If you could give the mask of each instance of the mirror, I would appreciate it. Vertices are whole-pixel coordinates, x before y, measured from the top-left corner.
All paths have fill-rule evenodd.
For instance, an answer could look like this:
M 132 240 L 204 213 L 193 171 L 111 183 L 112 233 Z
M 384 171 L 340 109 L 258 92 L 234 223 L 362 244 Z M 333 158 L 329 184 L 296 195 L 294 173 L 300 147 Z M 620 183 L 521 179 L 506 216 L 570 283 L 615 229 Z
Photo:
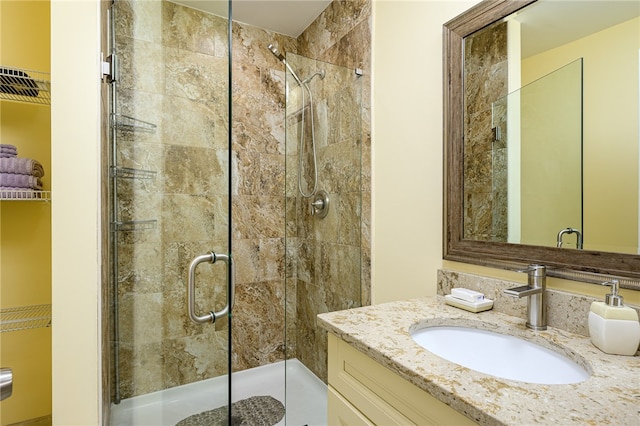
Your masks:
M 557 274 L 586 281 L 589 273 L 609 274 L 632 279 L 640 278 L 638 215 L 638 102 L 639 4 L 634 1 L 531 1 L 491 0 L 482 2 L 444 25 L 445 177 L 445 259 L 513 269 L 515 264 L 537 262 L 550 266 Z M 531 139 L 537 144 L 571 127 L 574 140 L 577 119 L 577 142 L 567 151 L 556 151 L 557 157 L 580 157 L 578 190 L 563 192 L 568 183 L 557 181 L 560 198 L 572 199 L 571 205 L 580 204 L 579 213 L 543 231 L 526 224 L 536 217 L 562 210 L 556 201 L 545 206 L 527 196 L 525 170 L 533 170 L 534 181 L 545 174 L 545 167 L 568 169 L 570 163 L 551 158 L 537 145 L 532 149 L 522 136 L 520 153 L 502 154 L 499 148 L 518 152 L 510 134 L 515 129 L 524 134 L 526 116 L 511 110 L 514 104 L 520 113 L 532 108 L 524 100 L 535 86 L 542 86 L 563 71 L 576 66 L 573 92 L 585 96 L 575 105 L 559 109 L 552 116 L 562 115 L 563 129 L 550 131 L 549 118 L 544 118 L 533 126 L 547 131 Z M 581 53 L 564 54 L 568 46 L 593 38 L 593 30 L 599 35 L 612 25 L 618 30 L 621 22 L 631 28 L 631 53 L 619 63 L 598 64 L 591 54 L 595 47 L 582 48 Z M 624 15 L 616 17 L 570 39 L 563 38 L 575 24 L 585 22 L 592 6 L 603 5 Z M 621 42 L 600 41 L 608 51 L 621 51 Z M 543 43 L 531 44 L 529 32 L 539 27 L 543 30 L 532 38 Z M 473 140 L 479 137 L 489 146 L 484 153 Z M 473 193 L 474 185 L 484 180 L 486 191 Z M 555 106 L 559 101 L 544 97 L 540 105 Z M 506 171 L 493 170 L 501 158 L 507 164 Z M 512 178 L 513 168 L 521 168 L 521 181 Z M 505 129 L 499 112 L 508 109 Z M 487 228 L 501 222 L 508 224 L 497 230 Z M 608 76 L 607 81 L 593 79 L 597 73 Z M 496 191 L 496 182 L 512 188 Z M 558 233 L 562 237 L 563 247 L 557 248 Z M 513 118 L 522 119 L 522 123 L 510 123 Z M 543 16 L 552 17 L 538 25 Z M 578 236 L 583 237 L 581 251 L 579 245 Z M 544 9 L 553 6 L 549 15 Z M 479 174 L 484 167 L 488 175 Z M 626 75 L 623 86 L 620 75 Z M 547 93 L 559 93 L 555 88 Z

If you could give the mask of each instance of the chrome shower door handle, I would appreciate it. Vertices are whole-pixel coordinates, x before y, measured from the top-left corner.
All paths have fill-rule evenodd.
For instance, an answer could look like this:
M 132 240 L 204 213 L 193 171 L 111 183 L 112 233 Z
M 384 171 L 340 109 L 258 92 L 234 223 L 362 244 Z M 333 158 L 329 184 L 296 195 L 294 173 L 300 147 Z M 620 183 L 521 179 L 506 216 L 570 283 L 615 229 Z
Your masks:
M 192 321 L 198 324 L 211 323 L 215 323 L 216 319 L 227 314 L 233 309 L 234 299 L 234 282 L 233 263 L 230 256 L 223 254 L 217 254 L 213 251 L 205 255 L 201 255 L 195 258 L 191 263 L 189 268 L 188 283 L 187 287 L 188 311 L 189 316 Z M 228 296 L 226 305 L 221 311 L 211 311 L 207 314 L 203 315 L 198 315 L 195 311 L 195 272 L 198 265 L 205 262 L 212 263 L 216 263 L 216 261 L 222 261 L 226 263 L 227 267 L 227 282 Z

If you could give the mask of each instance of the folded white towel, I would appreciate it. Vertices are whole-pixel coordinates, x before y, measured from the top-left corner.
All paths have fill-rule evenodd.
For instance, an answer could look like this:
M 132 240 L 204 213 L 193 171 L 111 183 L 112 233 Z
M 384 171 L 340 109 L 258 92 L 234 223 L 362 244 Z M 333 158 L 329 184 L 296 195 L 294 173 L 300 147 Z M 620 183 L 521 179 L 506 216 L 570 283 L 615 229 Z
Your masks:
M 451 296 L 452 296 L 458 299 L 464 300 L 471 303 L 482 302 L 484 299 L 484 294 L 479 292 L 464 288 L 451 288 Z

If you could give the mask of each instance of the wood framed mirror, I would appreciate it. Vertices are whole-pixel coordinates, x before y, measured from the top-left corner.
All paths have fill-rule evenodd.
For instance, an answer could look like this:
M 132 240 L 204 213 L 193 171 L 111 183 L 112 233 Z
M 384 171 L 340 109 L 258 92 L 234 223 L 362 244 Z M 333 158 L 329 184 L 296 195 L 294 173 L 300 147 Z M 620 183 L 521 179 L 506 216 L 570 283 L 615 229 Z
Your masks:
M 489 26 L 536 2 L 538 0 L 485 0 L 445 24 L 443 28 L 444 50 L 444 206 L 444 259 L 505 269 L 516 270 L 527 264 L 536 263 L 546 265 L 549 269 L 549 275 L 564 278 L 588 282 L 603 282 L 603 275 L 621 278 L 621 286 L 640 290 L 640 254 L 586 249 L 573 249 L 472 238 L 466 238 L 465 227 L 465 129 L 466 124 L 465 87 L 465 38 Z M 612 204 L 611 209 L 617 208 Z

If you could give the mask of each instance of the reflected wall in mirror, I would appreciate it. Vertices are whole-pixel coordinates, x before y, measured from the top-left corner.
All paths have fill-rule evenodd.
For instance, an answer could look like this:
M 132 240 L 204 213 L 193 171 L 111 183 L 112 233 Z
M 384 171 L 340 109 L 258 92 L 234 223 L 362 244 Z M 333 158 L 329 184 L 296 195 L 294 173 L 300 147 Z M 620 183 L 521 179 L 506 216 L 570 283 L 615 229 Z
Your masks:
M 640 37 L 640 1 L 486 0 L 444 25 L 445 57 L 445 152 L 446 185 L 445 258 L 503 267 L 507 262 L 526 263 L 534 261 L 561 268 L 640 278 L 639 175 L 638 97 Z
M 493 241 L 627 253 L 639 253 L 638 176 L 638 60 L 640 25 L 640 3 L 627 1 L 567 1 L 540 0 L 485 27 L 464 38 L 464 238 L 485 241 Z M 557 16 L 578 17 L 565 24 Z

